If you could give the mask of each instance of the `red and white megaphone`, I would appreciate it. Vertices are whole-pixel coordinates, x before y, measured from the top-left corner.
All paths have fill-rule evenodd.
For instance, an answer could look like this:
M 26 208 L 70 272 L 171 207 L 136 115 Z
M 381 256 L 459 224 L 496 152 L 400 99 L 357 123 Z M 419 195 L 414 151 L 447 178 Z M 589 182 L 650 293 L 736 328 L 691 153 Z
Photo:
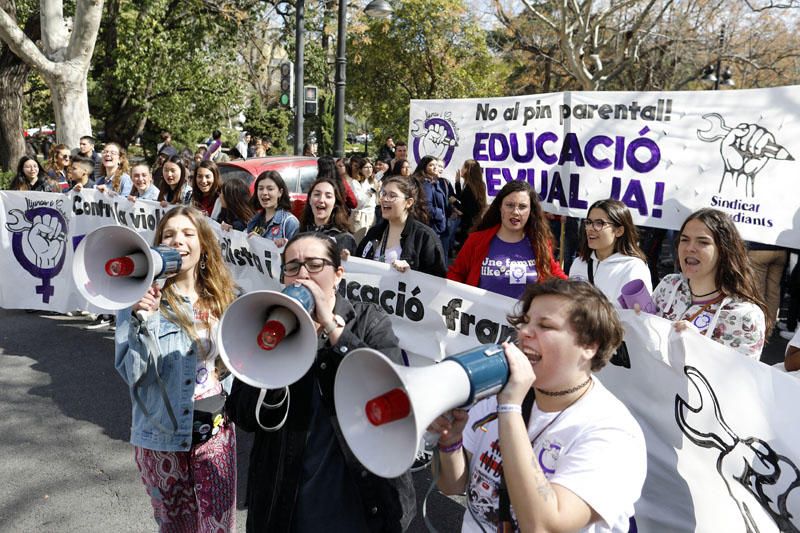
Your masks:
M 115 311 L 131 306 L 141 299 L 155 280 L 168 277 L 178 272 L 182 264 L 180 253 L 175 249 L 165 246 L 152 247 L 134 230 L 121 226 L 105 226 L 86 234 L 74 252 L 72 271 L 75 284 L 78 290 L 92 305 L 104 310 Z
M 282 292 L 262 290 L 248 293 L 238 298 L 227 308 L 220 322 L 217 342 L 222 360 L 233 374 L 242 381 L 257 388 L 273 389 L 288 386 L 300 379 L 310 368 L 316 357 L 318 335 L 311 314 L 314 308 L 313 295 L 303 285 L 288 285 Z
M 481 346 L 449 357 L 440 363 L 423 367 L 406 367 L 394 364 L 385 356 L 376 350 L 365 348 L 354 350 L 340 364 L 334 384 L 334 395 L 337 417 L 347 444 L 361 463 L 370 471 L 381 477 L 392 478 L 400 476 L 412 466 L 423 434 L 436 417 L 456 407 L 468 407 L 481 399 L 499 392 L 508 380 L 509 370 L 503 349 L 499 344 Z

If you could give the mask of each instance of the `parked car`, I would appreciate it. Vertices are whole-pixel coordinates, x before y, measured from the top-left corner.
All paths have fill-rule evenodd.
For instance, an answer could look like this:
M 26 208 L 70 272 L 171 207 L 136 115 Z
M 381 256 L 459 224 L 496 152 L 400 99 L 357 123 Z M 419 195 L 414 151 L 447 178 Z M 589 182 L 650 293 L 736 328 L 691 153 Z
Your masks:
M 317 179 L 317 159 L 313 157 L 291 156 L 272 156 L 261 158 L 253 158 L 245 160 L 235 160 L 218 164 L 222 181 L 236 177 L 241 179 L 247 183 L 252 195 L 257 176 L 266 171 L 271 170 L 278 171 L 285 182 L 292 201 L 292 212 L 299 218 L 305 205 L 308 191 L 311 185 Z
M 28 128 L 23 131 L 23 137 L 30 137 L 38 135 L 55 135 L 55 124 L 50 124 L 38 127 Z

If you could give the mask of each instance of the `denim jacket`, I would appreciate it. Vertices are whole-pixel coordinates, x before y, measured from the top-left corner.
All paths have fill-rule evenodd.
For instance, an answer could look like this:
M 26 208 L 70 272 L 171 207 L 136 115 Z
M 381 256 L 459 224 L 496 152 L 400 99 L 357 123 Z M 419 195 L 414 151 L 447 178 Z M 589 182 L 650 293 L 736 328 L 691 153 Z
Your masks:
M 149 314 L 144 324 L 128 308 L 118 312 L 115 339 L 115 367 L 128 385 L 132 403 L 131 444 L 156 451 L 187 451 L 191 448 L 196 365 L 197 361 L 193 342 L 187 333 L 175 323 L 169 321 L 161 312 Z M 143 325 L 157 342 L 160 353 L 150 355 L 140 331 Z M 162 397 L 162 391 L 157 379 L 156 372 L 160 377 L 177 423 L 175 428 L 168 413 L 168 409 Z M 190 301 L 185 299 L 184 304 L 190 317 L 192 312 Z M 231 376 L 222 382 L 225 389 L 230 390 Z M 147 412 L 143 411 L 136 397 L 137 395 Z
M 299 220 L 290 212 L 282 209 L 278 209 L 273 217 L 265 228 L 262 227 L 264 223 L 264 210 L 259 211 L 248 223 L 246 230 L 248 234 L 253 231 L 258 231 L 262 237 L 272 240 L 283 238 L 289 240 L 299 231 Z

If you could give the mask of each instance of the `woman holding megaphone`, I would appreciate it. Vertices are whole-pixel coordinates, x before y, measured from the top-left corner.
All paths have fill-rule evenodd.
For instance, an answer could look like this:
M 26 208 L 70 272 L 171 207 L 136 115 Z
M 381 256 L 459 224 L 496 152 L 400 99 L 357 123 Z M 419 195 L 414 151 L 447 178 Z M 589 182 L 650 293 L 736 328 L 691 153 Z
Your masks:
M 336 291 L 344 273 L 335 240 L 321 233 L 303 233 L 291 238 L 283 252 L 282 277 L 285 284 L 298 283 L 308 288 L 315 300 L 312 316 L 318 328 L 318 348 L 315 362 L 299 380 L 287 387 L 276 390 L 258 389 L 235 379 L 226 410 L 240 428 L 255 433 L 248 474 L 247 507 L 247 531 L 278 531 L 315 532 L 319 530 L 357 532 L 406 530 L 415 513 L 415 493 L 409 472 L 396 479 L 384 479 L 367 472 L 355 458 L 345 442 L 336 417 L 333 391 L 335 375 L 343 358 L 356 348 L 371 347 L 384 353 L 396 363 L 401 364 L 402 356 L 388 317 L 378 305 L 365 302 L 351 303 Z
M 627 532 L 646 475 L 646 449 L 642 432 L 629 410 L 592 375 L 604 366 L 622 340 L 623 329 L 612 306 L 599 290 L 585 282 L 553 280 L 528 286 L 509 322 L 518 328 L 518 344 L 503 344 L 510 371 L 508 382 L 498 395 L 481 400 L 467 412 L 458 409 L 436 419 L 430 429 L 439 433 L 440 472 L 437 485 L 444 494 L 467 494 L 467 507 L 461 531 L 542 531 Z
M 115 366 L 130 388 L 132 403 L 132 423 L 131 442 L 135 447 L 135 459 L 152 504 L 156 521 L 162 531 L 235 531 L 236 489 L 236 447 L 234 427 L 224 416 L 223 366 L 219 362 L 214 340 L 216 328 L 223 313 L 234 297 L 235 284 L 223 261 L 217 240 L 201 212 L 193 208 L 180 206 L 166 212 L 156 229 L 155 244 L 172 247 L 180 252 L 181 266 L 177 274 L 166 280 L 163 289 L 154 284 L 135 305 L 118 313 L 117 321 Z

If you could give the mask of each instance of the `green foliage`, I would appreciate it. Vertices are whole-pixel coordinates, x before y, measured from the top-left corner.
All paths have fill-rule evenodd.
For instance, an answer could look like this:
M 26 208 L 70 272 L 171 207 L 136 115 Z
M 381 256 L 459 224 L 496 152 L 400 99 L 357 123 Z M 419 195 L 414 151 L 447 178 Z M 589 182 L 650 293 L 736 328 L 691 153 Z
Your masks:
M 272 107 L 266 107 L 258 100 L 254 100 L 246 110 L 245 114 L 247 118 L 245 125 L 247 130 L 251 135 L 268 138 L 272 140 L 272 154 L 278 154 L 287 153 L 290 148 L 287 138 L 289 133 L 293 118 L 292 112 L 276 106 Z
M 33 70 L 28 78 L 24 91 L 23 116 L 23 127 L 28 128 L 37 127 L 49 124 L 54 122 L 54 116 L 50 90 L 39 75 Z
M 237 115 L 245 98 L 240 71 L 236 62 L 238 41 L 230 38 L 247 26 L 247 15 L 257 3 L 251 0 L 222 0 L 213 4 L 197 0 L 170 2 L 166 0 L 146 0 L 135 2 L 121 0 L 118 14 L 106 9 L 92 76 L 98 89 L 91 94 L 91 108 L 94 115 L 104 117 L 107 135 L 125 143 L 130 142 L 139 132 L 143 117 L 149 122 L 144 135 L 146 140 L 161 130 L 171 130 L 176 145 L 194 147 L 195 140 L 228 122 L 228 117 Z
M 464 0 L 404 0 L 393 3 L 395 11 L 391 20 L 353 22 L 348 46 L 347 99 L 356 113 L 367 118 L 368 123 L 374 128 L 400 135 L 408 130 L 408 108 L 410 99 L 437 99 L 498 96 L 504 94 L 507 68 L 490 55 L 486 40 L 486 33 L 470 13 Z
M 0 190 L 8 190 L 10 184 L 15 175 L 15 171 L 4 171 L 0 170 Z

